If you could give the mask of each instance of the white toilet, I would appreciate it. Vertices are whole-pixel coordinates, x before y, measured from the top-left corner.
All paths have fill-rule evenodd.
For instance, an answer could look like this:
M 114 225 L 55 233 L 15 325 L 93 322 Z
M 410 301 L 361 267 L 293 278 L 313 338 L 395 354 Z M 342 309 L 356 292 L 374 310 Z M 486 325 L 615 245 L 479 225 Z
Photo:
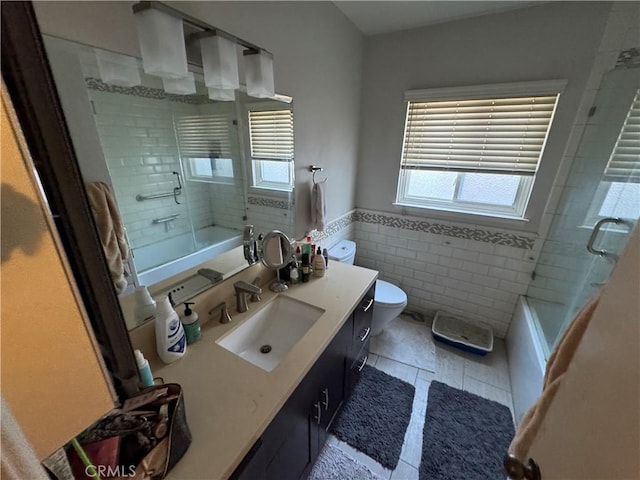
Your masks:
M 407 305 L 407 295 L 403 290 L 392 284 L 382 280 L 377 280 L 375 293 L 371 335 L 378 335 L 388 324 L 388 323 L 399 315 Z M 328 250 L 329 258 L 342 263 L 353 264 L 355 259 L 356 247 L 355 242 L 347 240 L 342 240 Z

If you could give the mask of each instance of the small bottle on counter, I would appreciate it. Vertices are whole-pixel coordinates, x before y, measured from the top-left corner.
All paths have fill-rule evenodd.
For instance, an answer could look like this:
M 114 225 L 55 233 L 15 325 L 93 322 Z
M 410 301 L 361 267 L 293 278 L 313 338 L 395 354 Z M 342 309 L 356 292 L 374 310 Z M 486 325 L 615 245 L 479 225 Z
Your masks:
M 313 260 L 313 277 L 323 277 L 325 274 L 326 267 L 324 258 L 320 247 L 319 246 Z
M 183 325 L 186 337 L 187 344 L 191 344 L 197 342 L 201 337 L 201 325 L 200 325 L 198 313 L 192 310 L 189 306 L 195 304 L 192 302 L 184 302 L 185 308 L 184 314 L 181 320 Z
M 309 281 L 310 273 L 311 275 L 310 254 L 308 253 L 303 253 L 302 256 L 302 266 L 301 268 L 302 272 L 301 279 L 303 283 L 305 283 Z
M 325 269 L 328 270 L 329 257 L 327 248 L 324 248 L 322 252 L 322 255 L 325 261 Z
M 140 286 L 135 289 L 134 295 L 135 297 L 134 316 L 137 324 L 140 324 L 148 320 L 152 320 L 154 318 L 156 310 L 156 303 L 151 296 L 146 286 Z
M 147 360 L 139 349 L 134 350 L 134 354 L 140 375 L 142 387 L 150 387 L 154 385 L 153 377 L 151 371 L 148 360 Z
M 298 264 L 296 259 L 294 255 L 291 263 L 290 264 L 290 271 L 289 275 L 290 279 L 290 284 L 295 285 L 299 283 L 299 276 L 300 278 Z

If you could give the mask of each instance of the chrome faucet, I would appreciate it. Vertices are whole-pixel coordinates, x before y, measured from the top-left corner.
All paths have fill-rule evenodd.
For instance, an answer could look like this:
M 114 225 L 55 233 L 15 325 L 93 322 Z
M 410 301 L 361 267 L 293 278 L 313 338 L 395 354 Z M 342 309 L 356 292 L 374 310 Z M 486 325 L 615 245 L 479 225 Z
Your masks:
M 237 307 L 236 309 L 238 313 L 242 313 L 248 310 L 247 298 L 246 294 L 259 295 L 262 293 L 262 289 L 252 284 L 245 281 L 239 281 L 234 283 L 234 288 L 236 293 L 237 301 Z
M 217 305 L 208 312 L 209 316 L 211 316 L 215 311 L 219 309 L 221 310 L 220 323 L 226 324 L 232 321 L 232 319 L 228 312 L 227 305 L 226 307 L 226 302 L 223 301 Z

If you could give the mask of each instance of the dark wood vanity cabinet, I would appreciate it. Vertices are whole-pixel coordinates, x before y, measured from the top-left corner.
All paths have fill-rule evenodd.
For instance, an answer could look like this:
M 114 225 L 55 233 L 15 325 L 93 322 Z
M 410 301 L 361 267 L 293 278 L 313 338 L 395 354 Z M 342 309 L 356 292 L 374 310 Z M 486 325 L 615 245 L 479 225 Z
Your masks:
M 296 480 L 306 478 L 326 440 L 332 423 L 356 382 L 368 354 L 374 287 L 372 287 L 308 373 L 265 431 L 232 475 L 231 479 L 254 480 Z

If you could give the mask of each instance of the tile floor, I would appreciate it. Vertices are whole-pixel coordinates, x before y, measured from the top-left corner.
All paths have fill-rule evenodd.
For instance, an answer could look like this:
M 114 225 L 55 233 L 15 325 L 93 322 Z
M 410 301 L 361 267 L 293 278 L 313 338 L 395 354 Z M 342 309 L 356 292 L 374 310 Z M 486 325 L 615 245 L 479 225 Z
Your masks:
M 377 337 L 372 339 L 368 364 L 414 385 L 415 393 L 412 415 L 407 431 L 398 466 L 392 471 L 385 468 L 369 457 L 331 435 L 328 441 L 339 448 L 350 457 L 366 466 L 373 472 L 386 480 L 417 480 L 422 448 L 422 436 L 429 386 L 433 379 L 506 405 L 513 411 L 512 397 L 504 341 L 495 338 L 493 352 L 484 357 L 464 352 L 433 341 L 430 332 L 430 325 L 417 322 L 406 316 L 400 316 L 392 322 L 388 328 Z

